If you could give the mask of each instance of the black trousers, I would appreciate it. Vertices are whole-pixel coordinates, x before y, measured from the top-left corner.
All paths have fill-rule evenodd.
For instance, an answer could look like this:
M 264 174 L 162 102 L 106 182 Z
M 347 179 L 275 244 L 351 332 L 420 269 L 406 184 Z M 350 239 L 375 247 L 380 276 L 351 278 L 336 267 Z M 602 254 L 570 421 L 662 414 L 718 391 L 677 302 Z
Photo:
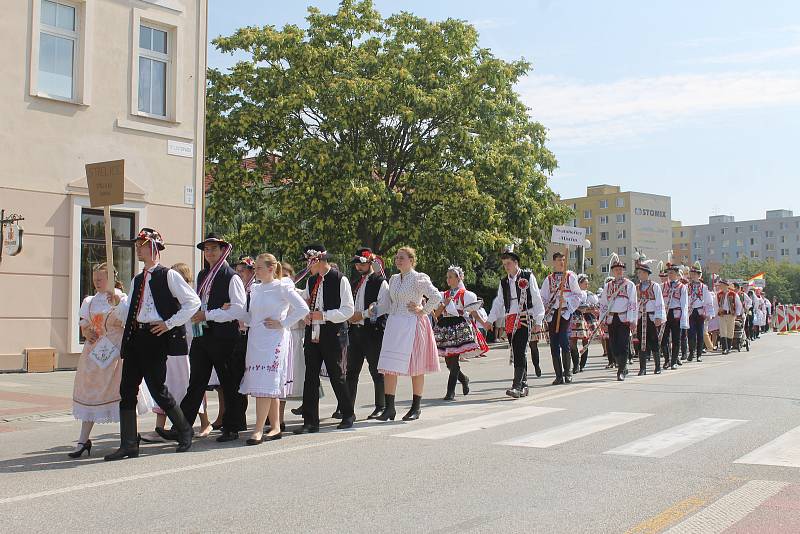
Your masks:
M 237 338 L 221 338 L 207 333 L 193 339 L 190 350 L 189 358 L 191 366 L 189 384 L 186 395 L 181 403 L 181 409 L 190 425 L 194 423 L 201 404 L 211 375 L 212 369 L 216 370 L 224 395 L 225 409 L 223 417 L 223 430 L 230 432 L 238 432 L 243 418 L 243 408 L 244 396 L 239 393 L 241 374 L 234 373 L 231 366 L 235 346 L 237 342 Z
M 630 326 L 626 323 L 620 320 L 619 315 L 613 315 L 611 323 L 608 325 L 609 339 L 609 344 L 613 349 L 613 353 L 616 359 L 617 369 L 618 375 L 623 373 L 626 369 L 627 361 L 629 357 L 630 345 Z
M 571 377 L 571 369 L 570 365 L 572 360 L 570 350 L 568 334 L 570 321 L 562 317 L 557 331 L 556 328 L 557 317 L 554 317 L 548 324 L 548 328 L 550 339 L 550 347 L 553 366 L 557 378 Z
M 383 337 L 383 330 L 374 325 L 351 325 L 349 329 L 349 343 L 347 351 L 346 382 L 351 401 L 355 404 L 359 379 L 364 361 L 367 361 L 368 367 L 374 386 L 376 408 L 385 406 L 384 387 L 384 376 L 378 372 L 378 363 Z
M 162 410 L 166 411 L 175 407 L 176 403 L 165 384 L 166 378 L 166 367 L 168 347 L 167 342 L 167 335 L 157 336 L 146 329 L 136 329 L 130 342 L 128 353 L 124 359 L 120 387 L 120 410 L 135 410 L 140 384 L 144 380 L 153 399 Z
M 520 326 L 514 334 L 513 337 L 509 336 L 509 343 L 511 347 L 513 357 L 514 375 L 512 384 L 512 388 L 517 389 L 521 389 L 527 386 L 527 352 L 529 341 L 529 328 L 526 326 Z
M 705 317 L 699 313 L 698 308 L 694 308 L 689 317 L 688 346 L 690 355 L 694 354 L 701 355 L 704 344 L 704 335 Z
M 459 382 L 463 384 L 466 380 L 466 376 L 461 372 L 460 367 L 459 356 L 451 356 L 444 359 L 449 372 L 447 388 L 447 392 L 450 393 L 455 391 L 456 384 Z
M 667 318 L 665 330 L 663 338 L 661 342 L 662 351 L 665 356 L 665 367 L 671 359 L 671 365 L 677 364 L 680 346 L 681 336 L 680 318 L 675 318 L 673 310 L 669 310 L 667 314 Z
M 531 352 L 531 359 L 534 369 L 540 369 L 540 358 L 538 346 L 538 341 L 531 340 L 529 344 Z
M 343 346 L 340 335 L 346 336 L 346 331 L 339 330 L 337 325 L 321 325 L 319 343 L 311 342 L 311 329 L 307 327 L 304 348 L 306 370 L 304 382 L 303 407 L 304 425 L 319 426 L 319 410 L 320 370 L 324 362 L 339 408 L 344 419 L 354 415 L 353 402 L 350 397 L 341 366 L 341 362 Z
M 658 370 L 661 368 L 661 359 L 659 353 L 658 328 L 650 317 L 650 313 L 646 313 L 646 322 L 644 318 L 640 316 L 637 326 L 637 336 L 639 340 L 638 355 L 639 356 L 640 370 L 646 369 L 647 361 L 647 357 L 652 355 L 655 362 L 655 369 Z M 646 325 L 646 331 L 643 332 L 644 328 L 645 323 Z

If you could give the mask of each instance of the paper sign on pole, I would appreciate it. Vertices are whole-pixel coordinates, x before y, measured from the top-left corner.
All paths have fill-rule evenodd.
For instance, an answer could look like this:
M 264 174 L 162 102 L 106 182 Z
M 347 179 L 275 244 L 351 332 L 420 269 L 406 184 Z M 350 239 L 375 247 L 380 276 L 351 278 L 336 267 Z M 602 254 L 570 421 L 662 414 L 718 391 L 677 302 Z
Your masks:
M 586 237 L 586 229 L 584 228 L 568 226 L 553 226 L 551 240 L 552 243 L 558 243 L 566 245 L 584 246 Z
M 99 207 L 120 204 L 124 203 L 124 160 L 117 160 L 113 161 L 86 164 L 85 167 L 91 207 Z

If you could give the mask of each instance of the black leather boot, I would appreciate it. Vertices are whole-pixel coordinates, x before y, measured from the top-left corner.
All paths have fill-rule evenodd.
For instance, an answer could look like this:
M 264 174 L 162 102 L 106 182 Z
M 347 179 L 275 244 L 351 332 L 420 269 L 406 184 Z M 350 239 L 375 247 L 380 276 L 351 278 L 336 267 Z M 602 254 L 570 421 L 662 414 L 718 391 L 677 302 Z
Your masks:
M 375 394 L 375 408 L 371 414 L 369 415 L 367 419 L 376 419 L 382 414 L 385 409 L 385 399 L 384 386 L 383 382 L 374 384 Z M 351 397 L 352 398 L 355 403 L 355 396 Z
M 180 408 L 176 405 L 165 413 L 173 425 L 173 430 L 177 432 L 177 436 L 178 446 L 175 452 L 187 452 L 191 447 L 192 443 L 193 431 L 192 427 L 188 422 Z
M 402 421 L 411 421 L 419 419 L 421 413 L 420 404 L 421 400 L 421 396 L 417 395 L 413 395 L 412 401 L 412 405 L 410 409 L 407 414 L 403 416 Z
M 394 420 L 396 416 L 395 401 L 395 395 L 391 394 L 385 394 L 385 408 L 381 415 L 376 417 L 377 420 L 384 421 Z
M 114 452 L 105 456 L 103 460 L 110 461 L 120 460 L 126 458 L 134 458 L 138 457 L 139 451 L 139 442 L 137 430 L 137 417 L 136 410 L 120 410 L 120 447 Z

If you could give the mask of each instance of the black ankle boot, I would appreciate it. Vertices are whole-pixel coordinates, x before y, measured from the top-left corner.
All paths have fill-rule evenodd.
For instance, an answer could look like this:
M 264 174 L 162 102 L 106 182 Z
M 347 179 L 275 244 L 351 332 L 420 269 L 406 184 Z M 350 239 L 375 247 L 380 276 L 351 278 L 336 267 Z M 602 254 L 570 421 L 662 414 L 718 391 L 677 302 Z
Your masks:
M 395 395 L 385 394 L 385 408 L 382 414 L 375 418 L 378 420 L 385 421 L 394 420 L 396 416 L 395 401 Z
M 401 418 L 405 421 L 410 421 L 419 419 L 421 413 L 420 404 L 421 400 L 421 396 L 417 395 L 413 395 L 412 405 L 409 411 Z
M 179 406 L 175 406 L 165 413 L 173 425 L 173 430 L 177 431 L 177 436 L 178 446 L 175 452 L 187 452 L 191 447 L 192 443 L 193 431 L 192 427 L 187 420 Z
M 139 442 L 137 430 L 137 415 L 136 410 L 120 410 L 120 447 L 114 452 L 105 456 L 104 460 L 109 461 L 120 460 L 126 458 L 134 458 L 138 457 L 139 451 Z

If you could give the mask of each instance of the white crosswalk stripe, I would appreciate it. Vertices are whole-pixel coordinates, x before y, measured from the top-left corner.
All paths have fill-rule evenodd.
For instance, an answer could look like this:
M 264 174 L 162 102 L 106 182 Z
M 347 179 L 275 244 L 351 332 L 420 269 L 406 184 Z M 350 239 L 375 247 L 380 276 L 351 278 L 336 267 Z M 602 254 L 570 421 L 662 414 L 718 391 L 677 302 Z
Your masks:
M 627 423 L 648 417 L 654 414 L 640 413 L 611 412 L 586 418 L 517 438 L 500 442 L 496 444 L 522 447 L 546 448 L 577 439 Z
M 563 410 L 562 408 L 552 408 L 536 406 L 528 406 L 519 408 L 501 411 L 465 420 L 429 427 L 405 433 L 395 434 L 394 437 L 411 438 L 433 440 L 443 439 L 476 431 L 495 427 Z
M 800 427 L 796 427 L 768 443 L 737 459 L 734 463 L 747 464 L 779 466 L 790 467 L 800 467 Z
M 748 421 L 735 419 L 699 418 L 685 424 L 674 427 L 629 443 L 605 452 L 605 454 L 662 458 L 670 455 L 684 448 L 709 438 L 715 435 L 735 427 Z

